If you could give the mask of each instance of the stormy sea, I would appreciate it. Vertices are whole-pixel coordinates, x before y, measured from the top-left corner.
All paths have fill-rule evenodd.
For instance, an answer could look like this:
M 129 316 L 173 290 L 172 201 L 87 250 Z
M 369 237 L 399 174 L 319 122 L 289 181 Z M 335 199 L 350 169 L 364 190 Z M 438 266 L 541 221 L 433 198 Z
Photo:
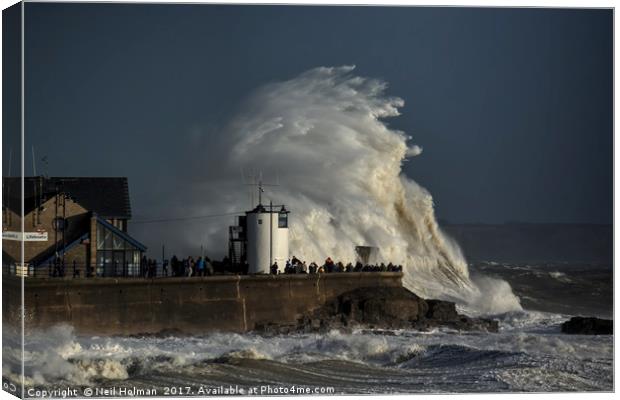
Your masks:
M 324 334 L 298 334 L 266 337 L 253 334 L 214 333 L 202 336 L 97 337 L 75 335 L 70 326 L 60 326 L 44 332 L 30 332 L 26 337 L 26 386 L 36 388 L 121 388 L 150 390 L 142 393 L 161 396 L 173 389 L 177 395 L 203 395 L 243 389 L 273 394 L 277 391 L 318 390 L 322 393 L 430 393 L 588 391 L 611 391 L 613 387 L 613 336 L 566 335 L 560 332 L 560 323 L 574 315 L 612 316 L 612 270 L 610 266 L 560 263 L 530 264 L 512 264 L 493 262 L 481 262 L 471 265 L 471 272 L 500 277 L 510 282 L 525 309 L 492 316 L 500 321 L 500 333 L 465 333 L 439 329 L 428 332 L 372 330 L 359 329 L 349 333 L 334 331 Z M 18 383 L 19 359 L 18 341 L 5 330 L 4 355 L 4 377 Z
M 42 389 L 65 388 L 120 388 L 144 390 L 133 394 L 178 395 L 238 394 L 238 389 L 259 394 L 451 393 L 494 392 L 613 391 L 613 336 L 566 335 L 560 332 L 560 324 L 574 315 L 612 317 L 613 281 L 612 226 L 520 225 L 492 226 L 457 226 L 437 222 L 431 193 L 402 173 L 402 165 L 423 152 L 404 132 L 392 129 L 382 121 L 398 115 L 404 100 L 386 94 L 387 83 L 354 75 L 354 66 L 314 68 L 288 81 L 272 83 L 255 92 L 232 120 L 212 157 L 222 161 L 216 176 L 205 176 L 205 187 L 219 187 L 207 196 L 186 196 L 199 202 L 182 206 L 189 212 L 206 214 L 244 209 L 247 205 L 232 177 L 268 159 L 271 163 L 270 177 L 282 170 L 278 192 L 264 194 L 293 210 L 290 225 L 290 252 L 306 260 L 320 262 L 328 255 L 337 260 L 355 262 L 355 246 L 363 244 L 380 249 L 379 260 L 403 265 L 403 286 L 422 297 L 454 301 L 462 314 L 498 319 L 499 333 L 463 332 L 441 329 L 424 332 L 357 329 L 347 333 L 295 334 L 268 337 L 255 334 L 214 333 L 197 336 L 98 337 L 76 335 L 71 326 L 57 326 L 42 332 L 26 332 L 24 353 L 26 386 Z M 20 336 L 3 328 L 3 375 L 6 382 L 19 382 L 21 369 Z M 224 249 L 229 223 L 213 221 L 209 227 L 209 244 Z M 177 230 L 169 230 L 180 240 L 191 244 L 205 233 L 178 236 Z M 109 392 L 90 395 L 123 395 Z

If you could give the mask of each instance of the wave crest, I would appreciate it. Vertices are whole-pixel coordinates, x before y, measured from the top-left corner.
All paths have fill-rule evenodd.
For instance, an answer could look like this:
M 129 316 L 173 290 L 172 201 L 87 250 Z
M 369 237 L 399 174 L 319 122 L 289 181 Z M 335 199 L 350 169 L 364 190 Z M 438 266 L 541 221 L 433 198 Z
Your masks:
M 354 66 L 314 68 L 288 81 L 272 83 L 259 89 L 249 98 L 224 131 L 222 166 L 230 180 L 238 181 L 239 170 L 246 171 L 259 168 L 265 176 L 279 179 L 280 186 L 265 193 L 263 202 L 286 203 L 292 211 L 290 226 L 291 253 L 306 260 L 320 263 L 328 256 L 346 263 L 356 261 L 355 246 L 373 246 L 380 250 L 379 260 L 404 265 L 404 285 L 424 297 L 446 298 L 466 303 L 481 297 L 480 288 L 470 279 L 467 264 L 457 244 L 441 231 L 436 221 L 432 195 L 402 172 L 403 162 L 422 151 L 404 132 L 389 128 L 383 119 L 396 116 L 404 103 L 402 99 L 386 95 L 387 82 L 353 75 Z M 246 209 L 250 202 L 240 196 L 238 186 L 222 182 L 220 194 L 231 209 Z M 489 310 L 499 312 L 520 308 L 517 300 Z M 497 299 L 512 292 L 503 284 L 497 286 L 498 292 L 490 296 Z M 226 226 L 212 232 L 211 238 L 226 237 Z M 494 287 L 486 285 L 484 291 L 493 291 Z M 486 308 L 497 303 L 486 301 Z

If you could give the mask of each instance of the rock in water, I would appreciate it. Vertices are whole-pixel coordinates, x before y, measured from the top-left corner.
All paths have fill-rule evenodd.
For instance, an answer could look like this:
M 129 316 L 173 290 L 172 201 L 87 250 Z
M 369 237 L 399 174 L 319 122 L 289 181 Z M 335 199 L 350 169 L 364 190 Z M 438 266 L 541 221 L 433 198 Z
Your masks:
M 297 329 L 304 332 L 319 331 L 326 331 L 332 329 L 348 329 L 354 327 L 364 327 L 374 329 L 415 329 L 426 330 L 438 327 L 446 327 L 463 331 L 478 330 L 492 332 L 498 332 L 498 325 L 497 321 L 480 318 L 472 318 L 456 313 L 455 303 L 439 300 L 425 300 L 412 292 L 402 287 L 370 287 L 356 289 L 345 293 L 328 303 L 299 319 Z
M 428 310 L 426 314 L 426 318 L 444 321 L 456 320 L 458 317 L 456 310 L 455 303 L 439 300 L 425 300 L 428 305 Z
M 401 288 L 380 287 L 376 288 L 364 288 L 347 292 L 340 296 L 328 307 L 328 311 L 332 311 L 334 315 L 338 315 L 346 321 L 355 321 L 362 324 L 388 328 L 402 325 L 403 321 L 412 322 L 416 321 L 426 313 L 427 307 L 423 299 L 411 292 Z
M 593 317 L 573 317 L 561 325 L 561 332 L 568 334 L 576 334 L 599 335 L 613 335 L 613 320 L 601 319 Z

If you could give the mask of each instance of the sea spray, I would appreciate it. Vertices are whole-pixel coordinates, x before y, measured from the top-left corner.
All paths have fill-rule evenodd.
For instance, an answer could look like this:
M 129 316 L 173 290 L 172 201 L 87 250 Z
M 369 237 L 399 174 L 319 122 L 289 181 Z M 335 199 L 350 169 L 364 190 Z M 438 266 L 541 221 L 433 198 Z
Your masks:
M 171 255 L 181 250 L 180 257 L 203 248 L 210 257 L 222 257 L 228 247 L 229 227 L 237 222 L 229 214 L 241 213 L 254 207 L 258 199 L 250 177 L 262 175 L 264 181 L 279 186 L 268 186 L 262 195 L 264 203 L 285 204 L 291 212 L 289 222 L 291 255 L 321 264 L 328 256 L 345 263 L 356 260 L 355 246 L 374 246 L 381 250 L 377 260 L 404 265 L 404 285 L 421 296 L 452 300 L 474 311 L 497 313 L 520 309 L 519 301 L 507 284 L 486 285 L 482 292 L 469 275 L 468 266 L 457 244 L 443 232 L 436 222 L 432 195 L 402 172 L 403 163 L 422 153 L 421 147 L 411 143 L 411 137 L 388 126 L 385 120 L 398 115 L 404 100 L 386 94 L 387 82 L 356 76 L 352 65 L 332 68 L 323 67 L 312 69 L 286 81 L 270 83 L 255 90 L 217 132 L 211 129 L 191 134 L 192 152 L 186 157 L 187 177 L 182 192 L 171 190 L 161 194 L 157 212 L 172 215 L 215 215 L 219 218 L 187 220 L 169 224 L 159 233 Z M 136 236 L 152 234 L 148 224 L 134 226 Z
M 344 262 L 355 262 L 355 246 L 365 245 L 379 248 L 381 261 L 404 265 L 404 285 L 424 297 L 438 297 L 467 303 L 475 310 L 477 302 L 484 306 L 484 312 L 499 312 L 520 309 L 518 300 L 512 293 L 508 284 L 486 285 L 483 294 L 470 278 L 466 262 L 457 244 L 444 234 L 436 222 L 432 197 L 429 192 L 402 173 L 402 162 L 421 153 L 421 147 L 408 143 L 412 139 L 400 131 L 389 128 L 383 119 L 397 116 L 404 102 L 401 98 L 386 96 L 387 82 L 355 76 L 353 65 L 334 68 L 315 68 L 287 81 L 268 84 L 249 97 L 224 130 L 217 144 L 221 167 L 217 171 L 221 181 L 222 174 L 235 181 L 239 181 L 239 172 L 259 171 L 280 186 L 270 188 L 263 196 L 263 202 L 285 203 L 292 211 L 290 229 L 292 254 L 305 260 L 320 263 L 328 256 Z M 218 187 L 217 199 L 227 204 L 230 210 L 249 208 L 248 196 L 240 196 L 239 186 L 222 183 L 213 185 Z M 226 226 L 209 231 L 208 236 L 215 241 L 217 236 L 226 237 Z M 502 299 L 497 302 L 488 299 Z

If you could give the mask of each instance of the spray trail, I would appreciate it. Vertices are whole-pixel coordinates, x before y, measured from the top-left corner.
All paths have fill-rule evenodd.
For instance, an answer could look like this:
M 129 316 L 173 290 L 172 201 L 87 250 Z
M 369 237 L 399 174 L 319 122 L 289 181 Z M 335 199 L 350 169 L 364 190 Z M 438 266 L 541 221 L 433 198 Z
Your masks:
M 309 261 L 321 262 L 328 256 L 344 262 L 355 261 L 355 245 L 377 246 L 384 261 L 403 265 L 405 270 L 404 282 L 407 287 L 424 297 L 441 297 L 471 304 L 484 296 L 470 278 L 466 262 L 458 246 L 440 230 L 435 218 L 432 197 L 425 189 L 401 173 L 402 162 L 421 153 L 421 147 L 407 144 L 411 138 L 401 132 L 387 127 L 383 119 L 400 115 L 398 110 L 404 103 L 401 98 L 385 96 L 387 84 L 381 80 L 363 78 L 353 74 L 353 65 L 334 68 L 319 67 L 308 71 L 291 80 L 269 84 L 256 91 L 246 102 L 227 127 L 217 147 L 228 150 L 213 157 L 221 157 L 221 172 L 227 170 L 229 178 L 239 182 L 239 170 L 261 169 L 267 178 L 279 177 L 280 186 L 265 194 L 279 204 L 284 202 L 293 212 L 290 224 L 292 254 Z M 248 208 L 248 197 L 239 195 L 239 188 L 221 183 L 217 201 L 223 201 L 232 209 Z M 520 308 L 518 301 L 506 284 L 491 285 L 502 289 L 504 293 L 493 296 L 503 301 L 484 311 L 499 312 Z M 223 227 L 212 231 L 213 235 L 226 235 Z

